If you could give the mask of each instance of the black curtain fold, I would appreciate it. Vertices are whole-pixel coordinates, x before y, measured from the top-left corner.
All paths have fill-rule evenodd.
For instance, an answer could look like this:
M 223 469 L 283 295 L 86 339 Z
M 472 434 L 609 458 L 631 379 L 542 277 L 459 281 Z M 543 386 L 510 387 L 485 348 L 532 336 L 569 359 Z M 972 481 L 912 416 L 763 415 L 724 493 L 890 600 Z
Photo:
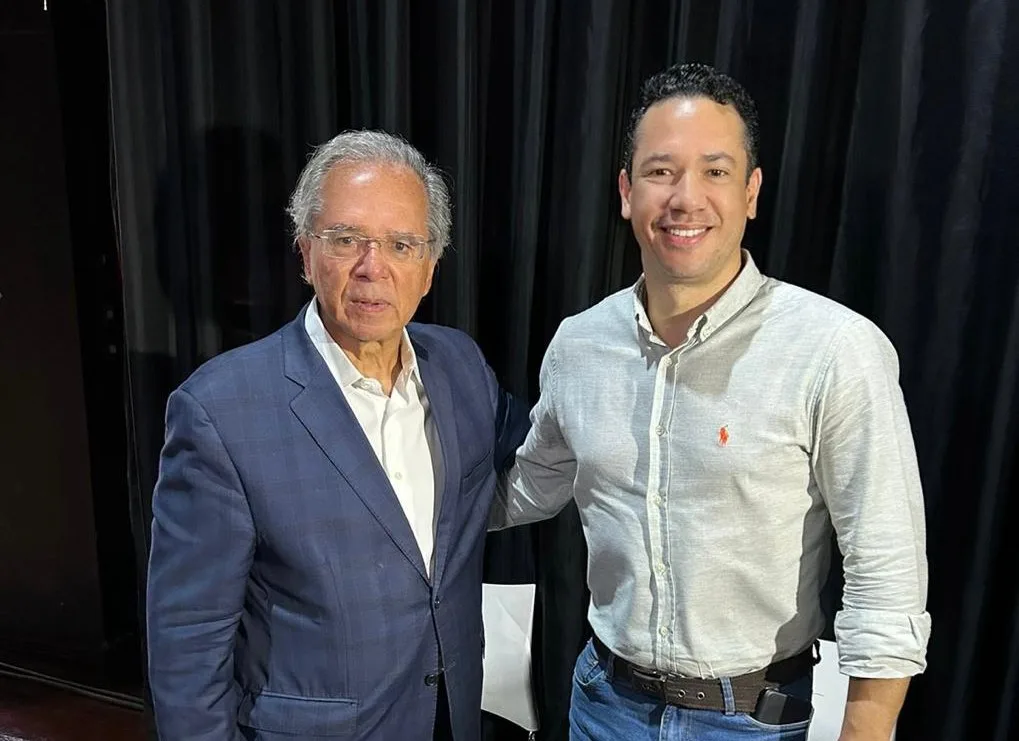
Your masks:
M 294 315 L 310 293 L 300 281 L 283 208 L 311 147 L 348 127 L 381 127 L 405 136 L 442 167 L 454 188 L 454 243 L 417 318 L 462 327 L 477 339 L 506 388 L 533 401 L 541 356 L 559 322 L 636 279 L 640 261 L 627 224 L 620 219 L 616 187 L 626 115 L 642 79 L 676 60 L 708 61 L 740 79 L 759 103 L 764 184 L 758 217 L 748 228 L 746 243 L 766 272 L 828 295 L 873 319 L 896 345 L 926 495 L 933 626 L 928 672 L 915 680 L 901 719 L 899 739 L 1004 739 L 1019 736 L 1019 590 L 1013 573 L 1019 551 L 1008 525 L 1016 521 L 1019 396 L 1019 262 L 1015 248 L 1019 161 L 1019 12 L 1007 0 L 724 2 L 595 0 L 573 1 L 231 0 L 223 3 L 108 0 L 111 106 L 125 321 L 133 515 L 139 560 L 144 563 L 166 394 L 205 358 L 271 332 Z M 534 662 L 542 739 L 565 739 L 571 663 L 587 634 L 586 553 L 576 510 L 572 505 L 554 520 L 490 537 L 486 552 L 486 579 L 538 583 Z M 514 738 L 512 728 L 492 720 L 489 738 Z

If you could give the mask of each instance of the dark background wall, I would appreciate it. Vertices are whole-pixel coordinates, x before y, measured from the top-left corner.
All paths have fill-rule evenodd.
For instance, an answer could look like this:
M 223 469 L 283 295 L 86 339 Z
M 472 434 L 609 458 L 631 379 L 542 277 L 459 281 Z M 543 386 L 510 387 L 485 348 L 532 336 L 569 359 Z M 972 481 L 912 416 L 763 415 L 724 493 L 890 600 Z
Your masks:
M 65 3 L 44 12 L 42 1 L 6 0 L 0 7 L 0 220 L 5 232 L 0 253 L 0 564 L 0 659 L 95 682 L 139 683 L 135 555 L 131 540 L 126 478 L 125 420 L 120 289 L 111 204 L 104 3 Z

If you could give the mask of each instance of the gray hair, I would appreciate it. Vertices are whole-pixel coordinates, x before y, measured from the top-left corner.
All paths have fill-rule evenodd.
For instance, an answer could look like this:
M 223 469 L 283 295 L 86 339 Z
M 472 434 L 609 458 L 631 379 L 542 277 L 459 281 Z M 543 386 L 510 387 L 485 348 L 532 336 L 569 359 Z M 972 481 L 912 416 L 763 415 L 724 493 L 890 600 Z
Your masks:
M 451 209 L 448 188 L 440 170 L 428 162 L 420 152 L 402 138 L 386 132 L 374 130 L 352 130 L 341 133 L 315 149 L 300 176 L 291 197 L 287 211 L 293 223 L 295 241 L 312 231 L 314 222 L 322 208 L 322 185 L 329 172 L 338 164 L 375 162 L 407 167 L 417 175 L 424 186 L 428 203 L 427 223 L 431 257 L 438 261 L 450 241 L 451 221 Z

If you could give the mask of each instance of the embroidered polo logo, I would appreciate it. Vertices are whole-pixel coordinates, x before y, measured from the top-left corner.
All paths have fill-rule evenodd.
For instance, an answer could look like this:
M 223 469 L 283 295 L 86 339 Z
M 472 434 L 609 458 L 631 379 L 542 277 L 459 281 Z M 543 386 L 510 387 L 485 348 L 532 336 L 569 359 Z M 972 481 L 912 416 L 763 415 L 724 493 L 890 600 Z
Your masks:
M 723 447 L 727 446 L 729 439 L 729 434 L 726 426 L 722 426 L 719 430 L 718 437 L 718 445 Z

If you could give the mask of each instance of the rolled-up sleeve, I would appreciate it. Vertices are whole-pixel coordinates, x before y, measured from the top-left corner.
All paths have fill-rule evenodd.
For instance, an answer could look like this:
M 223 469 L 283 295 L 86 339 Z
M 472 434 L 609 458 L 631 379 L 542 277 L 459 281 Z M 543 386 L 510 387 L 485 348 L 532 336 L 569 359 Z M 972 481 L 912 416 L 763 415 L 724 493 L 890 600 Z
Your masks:
M 894 348 L 880 330 L 866 319 L 860 318 L 845 325 L 835 339 L 815 394 L 812 463 L 814 477 L 826 503 L 843 557 L 845 583 L 842 608 L 834 619 L 841 673 L 860 678 L 902 678 L 924 672 L 931 621 L 926 609 L 928 580 L 924 504 L 911 428 L 898 379 L 898 361 Z

